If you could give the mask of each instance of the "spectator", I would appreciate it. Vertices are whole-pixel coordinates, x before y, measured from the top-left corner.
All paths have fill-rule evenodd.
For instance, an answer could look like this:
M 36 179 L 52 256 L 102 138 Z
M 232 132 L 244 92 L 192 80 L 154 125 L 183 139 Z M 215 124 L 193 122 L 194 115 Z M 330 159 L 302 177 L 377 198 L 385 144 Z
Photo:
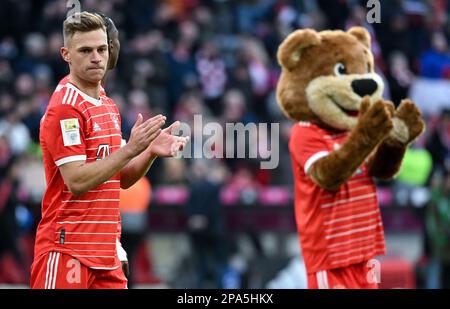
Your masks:
M 435 79 L 444 78 L 450 78 L 450 57 L 447 39 L 442 32 L 436 32 L 432 34 L 431 41 L 431 48 L 426 52 L 422 56 L 420 60 L 420 72 L 422 77 Z
M 195 160 L 191 172 L 192 177 L 190 187 L 190 198 L 186 208 L 187 221 L 189 235 L 196 271 L 196 280 L 194 288 L 221 288 L 221 275 L 225 269 L 227 258 L 226 244 L 227 234 L 225 230 L 225 223 L 220 208 L 219 196 L 221 184 L 224 182 L 226 175 L 224 168 L 216 161 L 212 161 L 211 166 L 209 162 L 201 160 Z
M 402 52 L 396 51 L 390 55 L 388 69 L 387 78 L 389 85 L 392 100 L 397 107 L 402 100 L 408 96 L 410 87 L 414 81 L 415 77 L 411 71 L 409 67 L 408 60 L 406 56 Z
M 427 288 L 450 288 L 450 202 L 448 197 L 450 196 L 450 174 L 447 172 L 443 174 L 437 174 L 431 188 L 431 201 L 426 210 L 426 216 L 425 220 L 428 239 L 431 249 L 431 257 L 428 267 Z
M 129 263 L 130 273 L 128 277 L 128 288 L 132 288 L 135 283 L 133 269 L 135 265 L 136 254 L 138 250 L 143 244 L 148 227 L 148 210 L 151 198 L 151 187 L 150 183 L 146 177 L 143 177 L 131 187 L 126 190 L 121 189 L 120 200 L 120 206 L 122 229 L 121 243 L 122 243 L 124 249 L 127 253 Z
M 434 165 L 434 170 L 450 171 L 450 110 L 444 110 L 439 117 L 438 121 L 435 128 L 431 133 L 431 135 L 427 141 L 426 146 L 430 153 L 431 153 Z
M 29 277 L 28 271 L 30 264 L 25 255 L 19 243 L 20 234 L 19 227 L 16 216 L 16 209 L 19 204 L 19 196 L 18 167 L 16 161 L 16 157 L 10 157 L 10 159 L 2 169 L 4 168 L 4 174 L 0 181 L 0 259 L 9 252 L 13 257 L 16 264 L 16 269 L 20 272 L 16 280 L 22 280 L 10 283 L 22 284 L 27 282 Z M 4 145 L 4 140 L 2 144 Z
M 5 118 L 0 119 L 0 135 L 6 136 L 11 146 L 12 151 L 15 155 L 19 155 L 25 152 L 30 142 L 30 134 L 28 128 L 20 121 L 20 117 L 16 107 L 7 114 Z
M 202 90 L 206 103 L 217 117 L 220 113 L 220 97 L 224 94 L 227 77 L 225 70 L 225 63 L 219 53 L 217 45 L 214 41 L 206 41 L 199 51 L 196 57 L 196 65 Z

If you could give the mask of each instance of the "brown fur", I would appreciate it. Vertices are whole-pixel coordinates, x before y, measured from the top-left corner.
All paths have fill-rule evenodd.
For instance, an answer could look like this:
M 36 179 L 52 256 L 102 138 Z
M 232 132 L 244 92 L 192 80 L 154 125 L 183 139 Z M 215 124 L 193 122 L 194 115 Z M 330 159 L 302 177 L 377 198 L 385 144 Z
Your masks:
M 395 176 L 399 171 L 403 157 L 408 145 L 423 133 L 425 129 L 425 124 L 421 117 L 421 113 L 411 100 L 405 99 L 400 105 L 393 115 L 397 119 L 408 129 L 407 136 L 395 136 L 395 127 L 387 139 L 378 147 L 377 151 L 370 159 L 368 163 L 369 173 L 373 176 L 378 178 L 387 180 Z
M 364 29 L 359 27 L 353 27 L 347 32 L 350 34 L 354 36 L 364 45 L 369 49 L 371 48 L 371 41 L 369 33 Z
M 310 169 L 310 175 L 314 181 L 324 188 L 330 190 L 335 190 L 350 178 L 356 170 L 378 145 L 390 132 L 393 127 L 393 124 L 388 111 L 381 100 L 371 105 L 369 99 L 365 98 L 361 107 L 358 124 L 342 147 L 329 155 L 317 161 Z
M 336 63 L 341 62 L 347 65 L 348 73 L 355 74 L 363 74 L 368 73 L 367 66 L 373 73 L 373 57 L 369 50 L 354 37 L 342 31 L 328 31 L 320 32 L 320 44 L 317 44 L 317 40 L 310 39 L 311 34 L 307 35 L 308 41 L 303 43 L 302 39 L 306 36 L 299 35 L 304 31 L 309 33 L 314 30 L 297 30 L 286 39 L 281 45 L 278 54 L 278 59 L 283 68 L 283 72 L 278 83 L 277 92 L 278 101 L 281 108 L 288 118 L 296 120 L 312 121 L 320 124 L 324 124 L 309 108 L 306 96 L 306 89 L 310 81 L 318 77 L 325 76 L 332 76 L 334 67 Z M 293 61 L 287 54 L 294 51 L 299 54 L 297 61 Z M 300 52 L 294 48 L 296 43 Z M 356 62 L 352 59 L 363 59 Z M 290 65 L 285 67 L 286 62 Z M 291 59 L 289 62 L 285 59 Z M 318 37 L 319 33 L 315 32 Z
M 287 37 L 278 50 L 278 60 L 283 69 L 277 88 L 277 101 L 286 116 L 297 121 L 309 121 L 322 127 L 352 132 L 341 148 L 314 163 L 308 172 L 312 179 L 323 188 L 334 190 L 349 179 L 362 163 L 367 159 L 370 174 L 385 179 L 393 177 L 398 171 L 407 146 L 424 131 L 424 125 L 417 107 L 409 100 L 403 102 L 396 111 L 392 103 L 382 100 L 381 96 L 383 89 L 382 80 L 374 72 L 374 62 L 370 47 L 370 35 L 364 28 L 354 27 L 347 32 L 339 31 L 327 31 L 317 32 L 311 29 L 297 30 Z M 377 82 L 377 90 L 363 99 L 352 89 L 352 81 L 370 78 Z M 360 111 L 358 118 L 350 117 L 345 111 Z M 338 69 L 341 64 L 346 67 L 343 75 Z

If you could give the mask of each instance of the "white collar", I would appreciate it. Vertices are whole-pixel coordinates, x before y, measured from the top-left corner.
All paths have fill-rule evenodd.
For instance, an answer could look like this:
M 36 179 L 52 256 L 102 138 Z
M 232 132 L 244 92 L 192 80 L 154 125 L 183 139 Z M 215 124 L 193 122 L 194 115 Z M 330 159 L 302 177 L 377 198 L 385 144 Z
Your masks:
M 69 82 L 67 82 L 66 85 L 69 88 L 73 89 L 78 92 L 78 94 L 82 96 L 84 100 L 91 103 L 96 106 L 98 106 L 102 104 L 101 97 L 100 99 L 96 99 L 90 96 L 83 92 L 78 88 L 76 86 Z

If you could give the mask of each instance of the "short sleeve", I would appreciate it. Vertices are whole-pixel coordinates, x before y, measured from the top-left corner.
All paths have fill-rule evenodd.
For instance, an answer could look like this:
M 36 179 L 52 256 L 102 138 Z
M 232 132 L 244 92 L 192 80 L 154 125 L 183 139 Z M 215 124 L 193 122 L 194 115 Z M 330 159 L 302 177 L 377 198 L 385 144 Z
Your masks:
M 45 123 L 43 130 L 44 141 L 53 160 L 57 166 L 76 161 L 85 161 L 86 157 L 85 136 L 84 131 L 85 123 L 84 118 L 77 109 L 70 105 L 65 105 L 62 104 L 51 107 L 47 112 L 45 118 Z
M 108 102 L 111 106 L 113 110 L 117 115 L 118 124 L 121 131 L 122 125 L 122 120 L 120 111 L 117 105 L 113 99 L 111 98 L 107 98 Z
M 114 109 L 118 116 L 119 126 L 121 129 L 122 127 L 122 121 L 121 114 L 119 109 L 115 103 L 113 99 L 110 99 L 112 104 L 114 105 Z
M 311 166 L 318 160 L 328 155 L 330 152 L 327 144 L 322 133 L 316 128 L 312 126 L 307 126 L 303 127 L 297 123 L 292 130 L 289 145 L 289 149 L 292 157 L 302 168 L 306 174 Z

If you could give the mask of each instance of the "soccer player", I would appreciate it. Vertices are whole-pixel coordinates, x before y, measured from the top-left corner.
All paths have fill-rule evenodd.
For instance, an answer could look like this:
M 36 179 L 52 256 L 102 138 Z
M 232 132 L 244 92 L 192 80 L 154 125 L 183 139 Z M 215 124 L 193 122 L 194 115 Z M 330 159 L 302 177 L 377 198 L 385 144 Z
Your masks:
M 122 270 L 117 252 L 120 234 L 119 196 L 121 188 L 128 188 L 146 173 L 157 156 L 173 156 L 184 147 L 188 139 L 171 135 L 172 130 L 180 125 L 178 121 L 164 130 L 165 117 L 160 115 L 144 121 L 141 114 L 132 129 L 128 143 L 122 140 L 120 114 L 114 102 L 105 95 L 101 85 L 109 61 L 107 34 L 102 18 L 96 14 L 82 12 L 69 17 L 64 23 L 64 45 L 61 49 L 61 55 L 68 64 L 70 71 L 69 76 L 60 82 L 51 98 L 46 112 L 41 121 L 40 136 L 47 186 L 42 203 L 42 218 L 36 234 L 34 261 L 31 270 L 31 288 L 126 288 L 127 280 Z

